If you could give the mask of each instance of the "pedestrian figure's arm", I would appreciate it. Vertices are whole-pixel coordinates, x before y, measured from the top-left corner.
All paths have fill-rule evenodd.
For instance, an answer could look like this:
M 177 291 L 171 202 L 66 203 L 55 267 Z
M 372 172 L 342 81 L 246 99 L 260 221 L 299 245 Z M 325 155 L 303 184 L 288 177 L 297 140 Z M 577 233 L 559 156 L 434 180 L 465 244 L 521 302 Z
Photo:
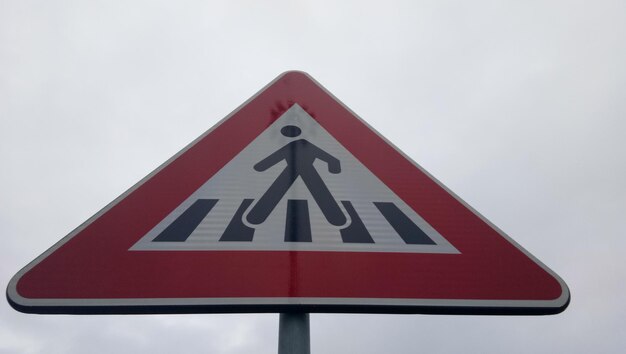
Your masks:
M 341 172 L 341 170 L 340 161 L 336 158 L 323 150 L 311 144 L 311 148 L 315 149 L 315 154 L 317 158 L 327 163 L 328 165 L 328 169 L 330 173 L 337 174 Z
M 261 161 L 254 165 L 254 169 L 259 172 L 264 171 L 275 165 L 285 158 L 285 149 L 288 145 L 276 151 Z

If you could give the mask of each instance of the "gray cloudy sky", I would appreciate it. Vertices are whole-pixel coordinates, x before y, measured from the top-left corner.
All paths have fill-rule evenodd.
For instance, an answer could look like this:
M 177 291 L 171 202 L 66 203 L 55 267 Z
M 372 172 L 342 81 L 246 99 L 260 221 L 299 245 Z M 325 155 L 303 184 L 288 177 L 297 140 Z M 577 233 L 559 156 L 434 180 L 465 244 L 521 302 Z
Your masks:
M 316 353 L 507 352 L 623 352 L 626 348 L 626 263 L 621 253 L 626 249 L 626 143 L 626 2 L 622 1 L 246 1 L 34 1 L 0 0 L 0 238 L 0 283 L 4 287 L 14 273 L 186 145 L 286 69 L 306 70 L 364 119 L 457 194 L 563 277 L 572 292 L 572 304 L 563 314 L 545 317 L 490 317 L 312 314 L 311 319 L 312 350 Z M 4 301 L 0 303 L 0 353 L 173 352 L 276 353 L 279 315 L 89 316 L 42 316 L 17 313 Z

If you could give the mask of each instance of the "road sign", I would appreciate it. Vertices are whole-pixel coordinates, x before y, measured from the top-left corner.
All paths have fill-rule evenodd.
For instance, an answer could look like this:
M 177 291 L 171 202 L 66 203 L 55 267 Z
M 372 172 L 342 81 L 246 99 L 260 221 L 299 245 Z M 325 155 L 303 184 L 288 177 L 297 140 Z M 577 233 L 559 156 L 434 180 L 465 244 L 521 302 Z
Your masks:
M 19 311 L 39 313 L 170 313 L 193 312 L 330 312 L 530 314 L 551 314 L 563 311 L 569 303 L 569 289 L 561 279 L 389 143 L 305 73 L 287 71 L 251 99 L 14 276 L 6 290 L 10 304 Z

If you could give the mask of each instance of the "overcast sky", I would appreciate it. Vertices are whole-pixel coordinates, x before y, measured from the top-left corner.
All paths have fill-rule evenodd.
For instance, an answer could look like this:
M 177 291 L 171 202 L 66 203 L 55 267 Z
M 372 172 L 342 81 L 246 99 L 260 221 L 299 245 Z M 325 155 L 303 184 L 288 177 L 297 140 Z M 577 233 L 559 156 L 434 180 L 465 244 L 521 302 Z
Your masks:
M 626 2 L 622 1 L 319 1 L 50 1 L 0 0 L 0 237 L 0 283 L 2 287 L 22 267 L 161 164 L 285 70 L 305 70 L 409 156 L 561 276 L 571 288 L 572 304 L 562 315 L 542 317 L 509 317 L 313 314 L 310 319 L 313 353 L 512 352 L 623 352 L 626 348 L 626 262 L 622 253 L 626 248 L 626 65 Z M 17 313 L 4 300 L 0 304 L 0 353 L 72 353 L 145 352 L 276 353 L 279 315 L 43 316 Z

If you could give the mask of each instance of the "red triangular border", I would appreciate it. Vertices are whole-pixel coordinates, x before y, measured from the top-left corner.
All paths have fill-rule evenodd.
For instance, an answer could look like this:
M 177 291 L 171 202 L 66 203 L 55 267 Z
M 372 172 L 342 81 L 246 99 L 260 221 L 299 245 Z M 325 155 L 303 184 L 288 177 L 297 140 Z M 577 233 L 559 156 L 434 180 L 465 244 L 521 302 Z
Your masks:
M 234 112 L 18 273 L 9 283 L 7 296 L 12 306 L 21 311 L 43 313 L 157 313 L 200 312 L 271 312 L 297 309 L 308 312 L 363 312 L 549 314 L 563 311 L 569 303 L 569 290 L 560 278 L 487 221 L 395 148 L 305 73 L 293 71 L 283 74 Z M 236 155 L 294 103 L 298 103 L 342 145 L 462 253 L 457 254 L 261 251 L 127 251 L 130 247 Z

